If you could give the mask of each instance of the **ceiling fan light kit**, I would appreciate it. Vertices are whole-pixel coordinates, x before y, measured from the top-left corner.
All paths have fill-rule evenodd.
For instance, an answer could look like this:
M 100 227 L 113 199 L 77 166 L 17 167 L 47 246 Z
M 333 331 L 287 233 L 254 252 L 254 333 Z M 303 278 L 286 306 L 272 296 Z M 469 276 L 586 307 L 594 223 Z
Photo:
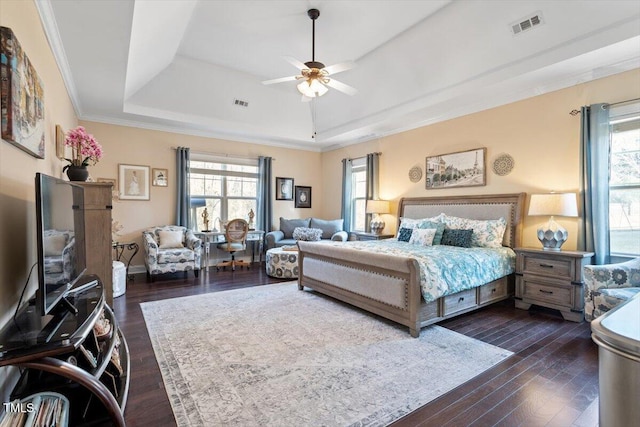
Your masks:
M 335 74 L 353 68 L 356 63 L 348 62 L 334 65 L 327 67 L 321 62 L 315 60 L 315 21 L 320 15 L 319 9 L 309 9 L 307 13 L 312 22 L 312 60 L 304 63 L 302 63 L 292 58 L 287 60 L 300 69 L 300 75 L 281 78 L 264 81 L 262 83 L 266 85 L 295 80 L 301 81 L 297 85 L 297 89 L 303 96 L 303 101 L 307 101 L 313 98 L 319 97 L 328 92 L 328 87 L 331 87 L 339 91 L 349 95 L 353 95 L 357 92 L 355 88 L 345 84 L 329 78 L 329 74 Z

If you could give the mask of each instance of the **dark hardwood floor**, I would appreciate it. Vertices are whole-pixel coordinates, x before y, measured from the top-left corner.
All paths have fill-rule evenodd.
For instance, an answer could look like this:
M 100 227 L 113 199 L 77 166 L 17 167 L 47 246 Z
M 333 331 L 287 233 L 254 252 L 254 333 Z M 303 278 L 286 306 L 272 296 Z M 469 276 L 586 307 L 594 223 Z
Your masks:
M 512 351 L 514 355 L 494 367 L 393 424 L 397 427 L 416 426 L 598 426 L 598 369 L 597 346 L 591 341 L 589 323 L 566 322 L 556 311 L 533 307 L 529 312 L 514 308 L 513 301 L 507 301 L 440 323 L 441 326 Z M 282 281 L 265 276 L 264 265 L 255 264 L 251 269 L 203 272 L 195 279 L 192 272 L 186 278 L 181 274 L 163 276 L 148 284 L 145 275 L 136 275 L 134 280 L 128 282 L 126 294 L 114 300 L 114 311 L 128 342 L 131 356 L 131 382 L 125 417 L 128 426 L 175 426 L 174 418 L 146 328 L 139 304 L 143 302 L 277 283 Z

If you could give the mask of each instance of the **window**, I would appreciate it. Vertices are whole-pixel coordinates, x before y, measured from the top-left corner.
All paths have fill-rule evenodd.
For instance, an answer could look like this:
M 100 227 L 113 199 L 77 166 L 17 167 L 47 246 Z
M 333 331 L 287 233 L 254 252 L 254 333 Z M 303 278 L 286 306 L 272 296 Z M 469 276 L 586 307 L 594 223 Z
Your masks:
M 627 104 L 610 108 L 610 130 L 611 138 L 609 191 L 610 189 L 609 216 L 610 251 L 612 255 L 627 256 L 635 256 L 640 255 L 640 102 L 631 105 Z
M 206 207 L 209 223 L 209 229 L 220 229 L 219 221 L 227 221 L 237 218 L 242 218 L 248 221 L 250 211 L 257 212 L 258 183 L 259 178 L 257 160 L 231 159 L 225 158 L 221 159 L 194 155 L 190 161 L 190 186 L 191 198 L 204 200 L 204 206 L 192 207 L 192 223 L 197 225 L 196 230 L 206 230 L 203 214 Z
M 365 231 L 366 227 L 366 182 L 366 157 L 352 160 L 352 208 L 351 229 L 354 231 Z

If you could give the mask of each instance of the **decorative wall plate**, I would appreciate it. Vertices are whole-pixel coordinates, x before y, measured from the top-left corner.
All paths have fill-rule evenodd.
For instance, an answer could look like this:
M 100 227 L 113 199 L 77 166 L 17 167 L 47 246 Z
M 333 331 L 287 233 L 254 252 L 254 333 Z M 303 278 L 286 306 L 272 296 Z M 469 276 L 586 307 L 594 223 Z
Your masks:
M 504 176 L 509 174 L 512 170 L 515 164 L 513 157 L 505 153 L 500 155 L 496 157 L 492 165 L 494 173 L 500 176 Z
M 415 183 L 420 181 L 422 177 L 422 171 L 421 167 L 416 165 L 410 169 L 408 174 L 409 176 L 410 181 Z

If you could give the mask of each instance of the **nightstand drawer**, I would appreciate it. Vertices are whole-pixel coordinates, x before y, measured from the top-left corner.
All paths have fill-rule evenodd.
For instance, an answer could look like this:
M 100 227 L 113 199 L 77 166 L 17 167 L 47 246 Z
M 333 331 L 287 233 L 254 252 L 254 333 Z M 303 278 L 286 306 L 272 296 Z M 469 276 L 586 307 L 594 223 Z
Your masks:
M 522 273 L 527 274 L 534 274 L 552 277 L 562 279 L 573 280 L 573 263 L 571 259 L 562 258 L 558 259 L 549 258 L 532 255 L 524 255 L 524 264 Z
M 554 284 L 549 281 L 545 281 L 545 283 L 540 283 L 536 281 L 528 280 L 527 277 L 521 279 L 521 298 L 530 302 L 537 303 L 537 301 L 571 308 L 573 305 L 571 285 Z
M 445 316 L 476 306 L 476 289 L 471 289 L 454 294 L 444 297 L 443 311 Z
M 508 290 L 508 280 L 501 280 L 490 285 L 486 285 L 480 288 L 479 293 L 479 304 L 484 304 L 498 299 L 502 299 L 507 296 Z

